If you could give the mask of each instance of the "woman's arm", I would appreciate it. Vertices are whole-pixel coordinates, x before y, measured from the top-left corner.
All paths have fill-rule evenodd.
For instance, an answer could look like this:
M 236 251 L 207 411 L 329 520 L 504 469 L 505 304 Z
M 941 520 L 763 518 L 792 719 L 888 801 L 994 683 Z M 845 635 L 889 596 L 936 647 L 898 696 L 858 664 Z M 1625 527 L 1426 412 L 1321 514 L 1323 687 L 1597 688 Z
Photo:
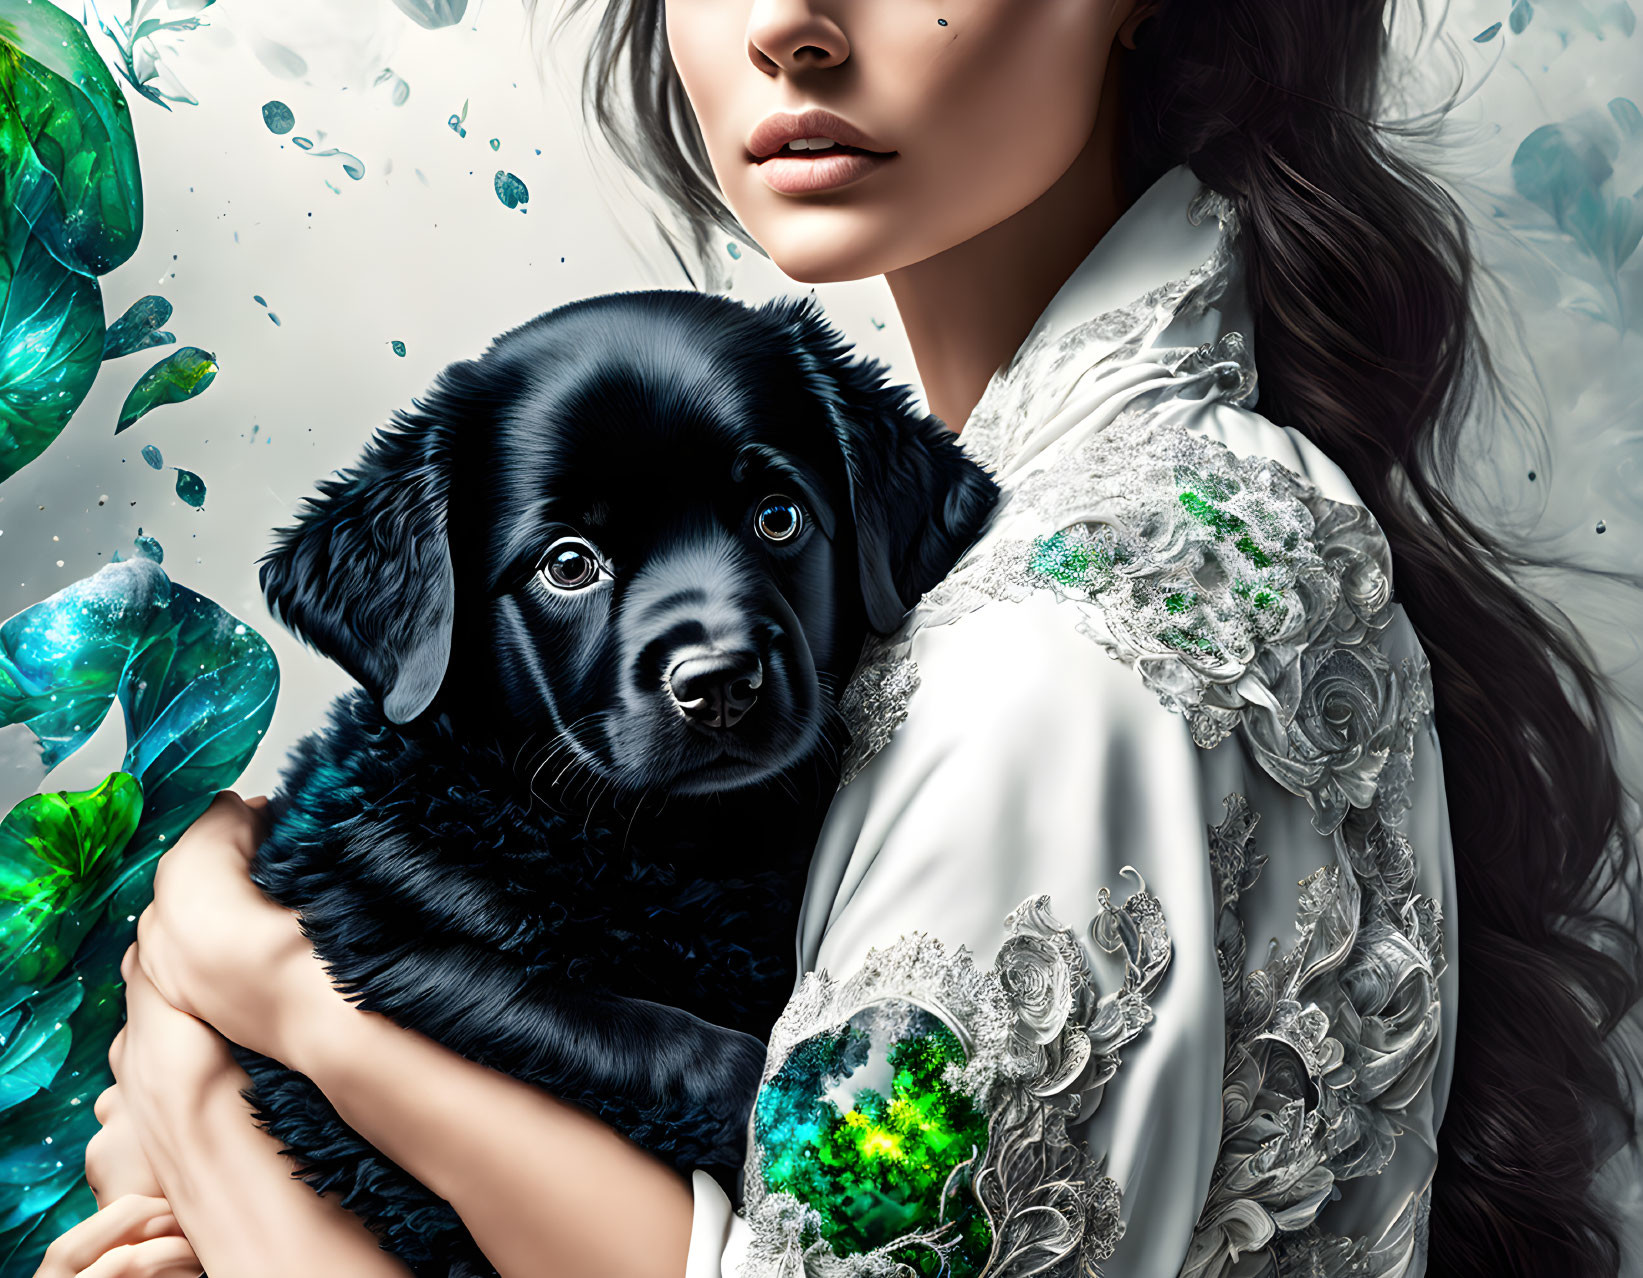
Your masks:
M 449 1051 L 433 1041 L 335 997 L 298 1018 L 284 1061 L 314 1080 L 350 1126 L 454 1207 L 502 1278 L 681 1278 L 689 1243 L 692 1207 L 691 1190 L 674 1172 L 596 1118 L 537 1089 Z
M 528 1085 L 448 1051 L 429 1039 L 352 1005 L 334 988 L 292 913 L 266 900 L 249 879 L 248 862 L 262 836 L 261 809 L 225 793 L 159 861 L 154 902 L 139 919 L 137 958 L 161 996 L 244 1045 L 309 1075 L 358 1133 L 452 1205 L 503 1278 L 677 1278 L 684 1273 L 692 1216 L 691 1190 L 671 1170 L 596 1119 Z

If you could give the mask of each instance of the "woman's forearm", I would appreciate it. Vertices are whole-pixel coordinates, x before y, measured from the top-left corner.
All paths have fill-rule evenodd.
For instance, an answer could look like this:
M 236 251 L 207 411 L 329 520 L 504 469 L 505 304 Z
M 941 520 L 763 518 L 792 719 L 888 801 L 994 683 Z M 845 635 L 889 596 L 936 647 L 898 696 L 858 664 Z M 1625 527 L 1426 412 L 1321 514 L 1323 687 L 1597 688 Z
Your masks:
M 682 1278 L 690 1238 L 692 1191 L 673 1171 L 587 1113 L 526 1084 L 467 1059 L 384 1018 L 333 998 L 303 1018 L 287 1062 L 317 1083 L 344 1120 L 377 1148 L 452 1205 L 502 1278 Z
M 191 1119 L 190 1156 L 171 1167 L 162 1184 L 176 1220 L 211 1278 L 287 1278 L 296 1272 L 321 1278 L 406 1278 L 411 1271 L 382 1249 L 359 1219 L 296 1179 L 278 1141 L 254 1124 L 250 1106 L 236 1089 L 225 1087 L 211 1094 Z

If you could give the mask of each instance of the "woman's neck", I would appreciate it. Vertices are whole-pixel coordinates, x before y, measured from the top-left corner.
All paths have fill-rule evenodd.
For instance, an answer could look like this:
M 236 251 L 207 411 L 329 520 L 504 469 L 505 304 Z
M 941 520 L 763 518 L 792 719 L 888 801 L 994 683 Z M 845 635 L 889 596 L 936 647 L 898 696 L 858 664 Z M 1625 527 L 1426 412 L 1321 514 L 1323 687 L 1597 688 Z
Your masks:
M 930 410 L 956 432 L 961 430 L 995 371 L 1013 355 L 1051 299 L 1128 205 L 1118 165 L 1119 80 L 1116 56 L 1106 70 L 1096 124 L 1090 139 L 1068 170 L 1036 201 L 981 234 L 929 258 L 888 273 L 886 277 L 910 343 Z

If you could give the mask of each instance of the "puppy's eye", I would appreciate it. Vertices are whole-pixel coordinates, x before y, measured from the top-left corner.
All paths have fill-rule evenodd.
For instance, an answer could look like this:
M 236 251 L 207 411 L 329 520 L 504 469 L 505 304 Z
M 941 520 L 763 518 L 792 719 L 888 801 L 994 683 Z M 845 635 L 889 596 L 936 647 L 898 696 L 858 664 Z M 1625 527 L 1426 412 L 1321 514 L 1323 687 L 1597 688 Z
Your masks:
M 772 543 L 783 543 L 793 541 L 804 528 L 804 509 L 797 501 L 784 495 L 778 494 L 765 498 L 756 508 L 755 529 L 760 537 Z
M 538 571 L 543 580 L 551 587 L 562 590 L 579 590 L 591 584 L 599 578 L 601 570 L 596 554 L 588 543 L 577 537 L 564 537 L 553 543 L 548 550 Z

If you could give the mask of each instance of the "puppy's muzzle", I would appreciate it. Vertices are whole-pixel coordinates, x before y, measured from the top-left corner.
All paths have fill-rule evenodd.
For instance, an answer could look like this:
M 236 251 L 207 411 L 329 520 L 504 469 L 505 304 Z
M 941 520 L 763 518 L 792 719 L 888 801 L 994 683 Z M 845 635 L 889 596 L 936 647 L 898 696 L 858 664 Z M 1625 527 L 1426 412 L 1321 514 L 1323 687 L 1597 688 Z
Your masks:
M 681 713 L 690 721 L 704 727 L 717 729 L 734 727 L 754 705 L 763 680 L 763 669 L 758 655 L 750 650 L 723 651 L 705 648 L 690 648 L 679 651 L 666 679 L 668 690 Z

